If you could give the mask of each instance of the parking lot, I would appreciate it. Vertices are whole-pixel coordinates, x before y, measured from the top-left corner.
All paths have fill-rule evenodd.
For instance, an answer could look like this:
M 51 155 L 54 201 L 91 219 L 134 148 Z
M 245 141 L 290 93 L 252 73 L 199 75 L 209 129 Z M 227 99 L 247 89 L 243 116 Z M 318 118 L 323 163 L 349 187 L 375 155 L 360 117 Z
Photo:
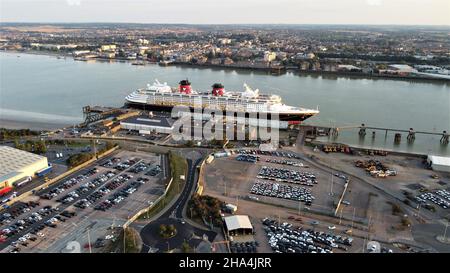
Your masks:
M 102 160 L 39 192 L 0 214 L 1 226 L 1 247 L 4 252 L 65 252 L 69 242 L 75 241 L 84 247 L 90 238 L 92 245 L 98 239 L 104 240 L 113 238 L 109 231 L 111 227 L 120 225 L 141 209 L 148 206 L 161 195 L 165 188 L 164 167 L 162 157 L 158 155 L 125 151 L 121 151 Z M 81 251 L 89 251 L 83 247 Z
M 205 164 L 205 175 L 204 179 L 206 192 L 220 196 L 226 196 L 243 199 L 249 199 L 296 209 L 307 207 L 309 209 L 328 213 L 333 212 L 336 203 L 342 193 L 347 178 L 337 173 L 327 172 L 309 165 L 294 153 L 288 152 L 265 152 L 250 150 L 242 150 L 229 157 L 217 158 L 209 164 Z
M 332 232 L 317 231 L 311 228 L 304 228 L 300 226 L 295 226 L 287 222 L 280 223 L 276 220 L 268 218 L 264 218 L 262 221 L 267 237 L 270 246 L 273 251 L 277 253 L 332 253 L 339 249 L 341 251 L 347 251 L 350 246 L 351 248 L 353 241 L 353 237 L 337 235 Z
M 427 207 L 432 206 L 430 203 L 434 204 L 442 208 L 442 209 L 446 209 L 450 208 L 450 191 L 444 190 L 438 190 L 434 192 L 432 192 L 422 193 L 416 197 L 417 202 L 423 206 L 427 208 Z

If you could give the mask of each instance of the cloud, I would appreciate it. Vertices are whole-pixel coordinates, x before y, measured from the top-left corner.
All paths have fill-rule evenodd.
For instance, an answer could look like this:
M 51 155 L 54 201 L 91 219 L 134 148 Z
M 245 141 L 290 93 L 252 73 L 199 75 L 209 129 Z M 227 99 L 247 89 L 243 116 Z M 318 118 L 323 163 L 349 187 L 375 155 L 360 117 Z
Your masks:
M 80 6 L 81 4 L 81 0 L 67 0 L 67 4 L 70 6 Z
M 366 3 L 370 6 L 378 6 L 382 5 L 382 0 L 366 0 Z

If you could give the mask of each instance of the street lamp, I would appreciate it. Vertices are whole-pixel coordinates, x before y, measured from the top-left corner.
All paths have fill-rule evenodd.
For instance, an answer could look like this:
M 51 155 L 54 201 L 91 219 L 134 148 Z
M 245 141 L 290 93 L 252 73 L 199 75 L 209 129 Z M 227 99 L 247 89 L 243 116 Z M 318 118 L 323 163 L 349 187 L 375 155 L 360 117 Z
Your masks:
M 444 242 L 447 242 L 447 232 L 449 223 L 449 219 L 448 217 L 450 214 L 447 214 L 446 219 L 447 217 L 446 226 L 444 231 L 443 238 Z

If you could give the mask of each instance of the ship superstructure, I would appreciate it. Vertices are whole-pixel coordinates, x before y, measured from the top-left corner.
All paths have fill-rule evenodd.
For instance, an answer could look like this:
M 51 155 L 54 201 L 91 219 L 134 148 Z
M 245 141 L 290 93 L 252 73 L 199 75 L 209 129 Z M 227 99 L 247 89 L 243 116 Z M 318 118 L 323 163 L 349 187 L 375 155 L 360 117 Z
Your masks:
M 132 107 L 143 108 L 149 110 L 156 110 L 169 111 L 176 106 L 186 106 L 192 108 L 200 107 L 215 110 L 230 111 L 240 113 L 244 113 L 245 117 L 258 117 L 263 116 L 269 119 L 276 113 L 280 122 L 280 128 L 286 128 L 290 125 L 297 125 L 306 119 L 319 113 L 318 110 L 309 109 L 285 105 L 282 101 L 281 97 L 277 95 L 261 94 L 258 89 L 253 90 L 245 83 L 243 92 L 231 91 L 227 91 L 222 84 L 218 83 L 212 84 L 212 91 L 203 92 L 199 92 L 192 89 L 191 84 L 188 80 L 183 80 L 179 82 L 178 88 L 171 88 L 166 82 L 162 83 L 157 80 L 152 84 L 148 84 L 145 89 L 139 89 L 133 92 L 126 97 L 127 104 Z

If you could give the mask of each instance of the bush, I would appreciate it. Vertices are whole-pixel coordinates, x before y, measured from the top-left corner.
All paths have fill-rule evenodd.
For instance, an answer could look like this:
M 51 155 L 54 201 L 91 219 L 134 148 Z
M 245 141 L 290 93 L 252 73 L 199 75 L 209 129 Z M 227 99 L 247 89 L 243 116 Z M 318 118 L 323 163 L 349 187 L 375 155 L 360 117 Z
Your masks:
M 402 225 L 406 227 L 410 227 L 411 226 L 411 222 L 408 218 L 404 217 L 403 217 L 401 221 Z
M 224 203 L 218 199 L 210 196 L 202 196 L 195 194 L 189 202 L 188 206 L 188 210 L 192 209 L 193 217 L 197 216 L 202 218 L 207 221 L 212 220 L 213 224 L 217 226 L 222 226 L 222 218 L 220 213 L 222 206 L 223 208 Z
M 92 153 L 80 153 L 78 154 L 74 154 L 70 156 L 67 160 L 67 165 L 71 168 L 75 167 L 84 163 L 85 162 L 86 162 L 94 157 L 94 154 Z
M 39 135 L 39 132 L 30 130 L 31 129 L 21 129 L 17 130 L 11 129 L 0 128 L 0 140 L 11 139 L 19 137 L 28 136 L 35 136 Z
M 25 143 L 20 143 L 17 138 L 16 140 L 15 138 L 14 143 L 15 148 L 29 152 L 35 153 L 38 154 L 43 154 L 47 152 L 47 149 L 45 141 L 38 140 L 38 141 L 27 140 Z
M 391 204 L 392 208 L 392 215 L 398 215 L 402 213 L 403 213 L 403 211 L 401 207 L 397 204 L 396 204 L 389 202 L 387 203 Z
M 177 232 L 177 231 L 174 225 L 171 225 L 173 224 L 166 226 L 168 225 L 161 224 L 159 228 L 159 233 L 161 237 L 166 238 L 173 237 Z
M 71 168 L 75 167 L 93 158 L 94 158 L 95 154 L 93 153 L 78 153 L 80 154 L 75 154 L 70 156 L 67 160 L 67 165 Z M 101 154 L 111 149 L 117 145 L 107 141 L 105 147 L 99 150 L 97 154 Z
M 181 250 L 184 253 L 190 253 L 192 252 L 192 248 L 189 244 L 189 243 L 185 241 L 182 243 Z

